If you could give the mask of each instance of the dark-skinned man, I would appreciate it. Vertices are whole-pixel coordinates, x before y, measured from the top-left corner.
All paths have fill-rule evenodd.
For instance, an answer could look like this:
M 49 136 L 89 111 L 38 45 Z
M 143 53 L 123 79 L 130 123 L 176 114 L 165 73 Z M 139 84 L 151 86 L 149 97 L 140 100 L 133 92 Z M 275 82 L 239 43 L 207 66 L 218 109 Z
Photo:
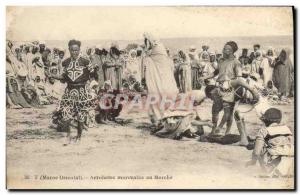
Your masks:
M 214 72 L 214 73 L 209 75 L 205 77 L 199 78 L 204 81 L 204 80 L 212 78 L 216 76 L 218 76 L 217 81 L 217 86 L 220 82 L 220 78 L 225 76 L 231 80 L 241 80 L 242 74 L 242 68 L 241 64 L 234 54 L 238 49 L 238 48 L 237 44 L 233 41 L 229 41 L 224 45 L 223 52 L 223 56 L 220 60 L 217 68 Z M 224 115 L 222 121 L 226 121 L 227 123 L 227 127 L 226 132 L 229 132 L 231 128 L 233 119 L 233 110 L 235 103 L 224 100 L 224 96 L 220 98 L 214 98 L 213 100 L 212 113 L 212 121 L 213 125 L 212 134 L 217 134 L 220 129 L 221 128 L 217 128 L 217 125 L 219 117 L 219 113 L 223 108 L 224 110 Z M 218 97 L 218 95 L 213 95 L 218 93 L 218 89 L 217 87 L 210 92 L 211 93 L 213 97 Z M 225 85 L 229 83 L 225 81 Z M 221 122 L 221 126 L 223 126 L 222 124 Z

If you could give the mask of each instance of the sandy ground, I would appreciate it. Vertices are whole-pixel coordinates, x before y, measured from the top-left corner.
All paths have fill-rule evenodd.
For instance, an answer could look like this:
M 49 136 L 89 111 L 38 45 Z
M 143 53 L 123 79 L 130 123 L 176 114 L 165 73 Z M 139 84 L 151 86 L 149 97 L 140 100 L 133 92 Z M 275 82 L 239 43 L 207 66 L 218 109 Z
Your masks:
M 158 138 L 150 134 L 147 113 L 134 111 L 127 115 L 126 118 L 132 118 L 131 122 L 123 126 L 119 124 L 112 124 L 99 125 L 84 132 L 81 143 L 63 146 L 65 133 L 60 133 L 51 128 L 51 114 L 56 105 L 51 105 L 44 108 L 25 109 L 19 110 L 7 109 L 7 185 L 9 189 L 26 188 L 69 188 L 73 189 L 86 188 L 106 189 L 111 188 L 119 189 L 132 188 L 144 189 L 151 188 L 167 189 L 174 188 L 206 189 L 245 188 L 249 189 L 258 188 L 278 189 L 283 188 L 293 188 L 294 184 L 293 178 L 267 178 L 261 171 L 259 165 L 253 167 L 245 168 L 245 164 L 251 157 L 251 151 L 239 146 L 200 142 L 196 139 L 185 139 L 180 141 Z M 255 134 L 262 124 L 253 111 L 245 114 L 247 130 L 251 135 Z M 284 122 L 294 131 L 294 104 L 278 106 L 284 111 Z M 200 109 L 200 113 L 203 119 L 210 119 L 211 102 L 205 102 Z M 237 133 L 236 125 L 234 124 L 232 133 Z M 207 133 L 211 130 L 207 128 L 205 129 Z

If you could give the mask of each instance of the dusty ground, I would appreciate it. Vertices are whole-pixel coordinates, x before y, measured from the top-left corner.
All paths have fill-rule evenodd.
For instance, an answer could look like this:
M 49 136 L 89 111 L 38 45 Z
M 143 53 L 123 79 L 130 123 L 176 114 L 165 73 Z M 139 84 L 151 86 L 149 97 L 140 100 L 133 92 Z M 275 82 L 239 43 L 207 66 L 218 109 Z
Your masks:
M 244 147 L 200 142 L 195 139 L 187 139 L 179 141 L 163 139 L 150 135 L 147 114 L 143 112 L 133 112 L 125 117 L 133 119 L 131 123 L 124 126 L 117 124 L 100 125 L 84 133 L 81 143 L 63 146 L 65 134 L 57 132 L 50 127 L 51 121 L 51 113 L 55 108 L 55 104 L 44 108 L 37 109 L 7 110 L 7 182 L 8 188 L 131 188 L 191 188 L 200 189 L 211 188 L 215 189 L 232 188 L 293 188 L 293 178 L 265 178 L 258 165 L 254 167 L 245 168 L 245 163 L 251 158 L 251 152 Z M 260 128 L 261 124 L 253 111 L 245 115 L 248 132 L 252 135 Z M 284 112 L 284 122 L 294 130 L 294 104 L 279 106 Z M 200 112 L 203 119 L 210 119 L 211 102 L 205 102 Z M 237 133 L 236 125 L 233 125 L 233 133 Z M 134 176 L 131 180 L 128 176 Z M 164 178 L 154 176 L 165 176 Z M 206 128 L 206 132 L 211 131 Z

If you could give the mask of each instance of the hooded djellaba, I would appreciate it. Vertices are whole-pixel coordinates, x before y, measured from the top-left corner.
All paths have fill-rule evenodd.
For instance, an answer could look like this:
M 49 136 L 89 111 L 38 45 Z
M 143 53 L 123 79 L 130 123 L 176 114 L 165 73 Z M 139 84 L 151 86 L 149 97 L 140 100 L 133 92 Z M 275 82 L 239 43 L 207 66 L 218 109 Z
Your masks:
M 170 96 L 177 96 L 178 91 L 172 69 L 173 65 L 172 61 L 168 56 L 165 48 L 163 44 L 156 39 L 152 34 L 148 33 L 144 33 L 145 53 L 146 54 L 143 60 L 143 65 L 146 66 L 146 74 L 145 74 L 148 91 L 148 95 L 153 95 L 161 97 L 165 95 Z M 161 110 L 158 105 L 153 105 L 152 103 L 149 113 L 150 119 L 156 126 L 159 122 L 159 120 L 163 118 L 165 110 Z
M 273 49 L 271 48 L 269 48 L 266 53 L 267 54 L 263 55 L 262 61 L 260 65 L 260 72 L 259 72 L 262 76 L 263 82 L 265 87 L 267 87 L 269 81 L 272 81 L 273 71 L 273 65 L 275 58 L 275 53 Z
M 288 95 L 290 89 L 289 88 L 291 84 L 293 72 L 293 66 L 291 61 L 289 57 L 289 54 L 287 49 L 282 49 L 279 55 L 275 60 L 274 68 L 273 73 L 273 82 L 275 86 L 280 94 L 280 96 L 282 96 L 284 97 Z

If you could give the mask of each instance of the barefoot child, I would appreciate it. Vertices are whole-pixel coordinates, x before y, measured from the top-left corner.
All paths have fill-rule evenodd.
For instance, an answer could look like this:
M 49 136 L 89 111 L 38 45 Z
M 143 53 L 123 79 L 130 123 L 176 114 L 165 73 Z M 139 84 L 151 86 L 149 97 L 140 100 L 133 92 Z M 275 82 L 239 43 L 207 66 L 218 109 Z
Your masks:
M 252 155 L 252 160 L 247 163 L 247 166 L 255 165 L 258 160 L 260 165 L 264 171 L 272 175 L 279 176 L 285 176 L 289 175 L 293 173 L 292 167 L 293 163 L 294 151 L 293 136 L 291 131 L 286 125 L 280 124 L 282 117 L 281 111 L 275 108 L 270 108 L 262 115 L 261 119 L 266 126 L 260 129 L 256 138 L 254 149 Z

